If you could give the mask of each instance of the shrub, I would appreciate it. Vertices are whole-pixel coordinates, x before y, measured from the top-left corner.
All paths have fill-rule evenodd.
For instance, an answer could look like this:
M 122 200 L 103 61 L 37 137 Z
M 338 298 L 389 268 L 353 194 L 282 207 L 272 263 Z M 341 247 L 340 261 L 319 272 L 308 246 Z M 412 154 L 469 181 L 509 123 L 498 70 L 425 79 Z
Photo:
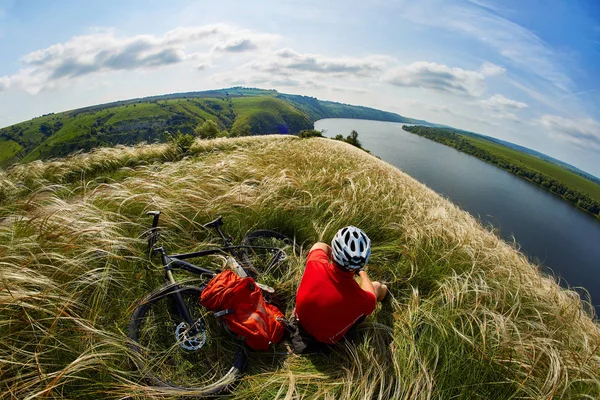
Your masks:
M 306 130 L 301 130 L 298 135 L 298 137 L 303 138 L 319 137 L 323 137 L 323 136 L 322 132 L 312 129 L 304 129 Z
M 351 134 L 344 138 L 343 135 L 339 134 L 334 137 L 335 140 L 338 140 L 343 141 L 354 146 L 364 150 L 362 147 L 362 145 L 358 139 L 358 133 L 356 130 L 352 130 Z
M 167 140 L 179 153 L 184 153 L 188 152 L 195 140 L 194 136 L 187 134 L 182 134 L 179 130 L 174 134 L 167 131 L 165 133 L 166 138 L 167 136 Z
M 195 135 L 203 139 L 211 139 L 216 138 L 219 133 L 219 129 L 217 123 L 211 120 L 206 120 L 203 124 L 199 124 L 194 131 Z
M 250 136 L 251 134 L 250 126 L 247 124 L 241 125 L 237 124 L 239 125 L 234 125 L 231 131 L 230 135 L 231 137 Z

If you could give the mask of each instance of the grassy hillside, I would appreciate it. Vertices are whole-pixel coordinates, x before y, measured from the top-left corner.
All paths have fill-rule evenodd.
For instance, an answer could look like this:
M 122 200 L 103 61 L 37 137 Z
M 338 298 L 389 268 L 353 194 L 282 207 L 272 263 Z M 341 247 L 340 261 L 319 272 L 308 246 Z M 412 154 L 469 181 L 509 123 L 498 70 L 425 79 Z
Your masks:
M 1 159 L 0 166 L 9 164 L 14 161 L 17 156 L 22 150 L 22 146 L 16 142 L 11 140 L 0 139 L 0 161 Z
M 80 399 L 165 398 L 145 386 L 128 362 L 126 327 L 135 302 L 162 282 L 160 270 L 145 259 L 143 233 L 148 227 L 147 210 L 162 209 L 165 245 L 174 252 L 204 248 L 211 240 L 200 225 L 223 214 L 229 232 L 239 239 L 249 230 L 264 228 L 277 230 L 296 238 L 306 248 L 319 239 L 328 241 L 339 228 L 351 223 L 364 229 L 373 241 L 373 255 L 368 269 L 371 277 L 388 283 L 390 295 L 363 324 L 355 341 L 343 341 L 331 354 L 285 355 L 272 352 L 250 353 L 247 373 L 227 397 L 239 399 L 262 398 L 502 399 L 515 398 L 600 398 L 600 329 L 590 316 L 593 307 L 582 303 L 577 294 L 560 288 L 553 279 L 543 276 L 523 255 L 479 225 L 474 218 L 402 172 L 362 151 L 339 141 L 277 136 L 198 141 L 184 157 L 166 144 L 100 149 L 61 160 L 16 166 L 0 174 L 0 392 L 4 398 L 76 398 Z M 289 274 L 273 282 L 290 315 L 306 255 L 294 258 Z
M 217 122 L 221 131 L 249 134 L 282 133 L 297 133 L 301 130 L 312 128 L 315 120 L 328 117 L 372 119 L 386 121 L 423 123 L 427 122 L 409 119 L 396 114 L 368 108 L 318 100 L 310 97 L 281 94 L 273 90 L 251 89 L 238 87 L 226 89 L 155 96 L 87 107 L 62 113 L 50 114 L 8 127 L 0 129 L 0 144 L 8 142 L 12 146 L 0 150 L 0 166 L 12 164 L 20 158 L 24 162 L 67 155 L 78 150 L 88 151 L 94 147 L 121 144 L 133 144 L 141 142 L 165 142 L 164 131 L 192 133 L 197 126 L 208 119 Z
M 570 164 L 529 148 L 495 138 L 467 131 L 457 130 L 458 132 L 474 138 L 483 140 L 487 142 L 492 142 L 515 151 L 527 154 L 541 160 L 546 161 L 554 165 L 562 168 L 590 181 L 600 185 L 600 178 L 597 177 Z
M 267 96 L 251 97 L 237 97 L 232 99 L 233 106 L 235 110 L 240 110 L 236 116 L 234 126 L 241 126 L 247 125 L 258 132 L 271 133 L 296 133 L 303 129 L 309 129 L 313 127 L 313 121 L 306 115 L 283 100 Z

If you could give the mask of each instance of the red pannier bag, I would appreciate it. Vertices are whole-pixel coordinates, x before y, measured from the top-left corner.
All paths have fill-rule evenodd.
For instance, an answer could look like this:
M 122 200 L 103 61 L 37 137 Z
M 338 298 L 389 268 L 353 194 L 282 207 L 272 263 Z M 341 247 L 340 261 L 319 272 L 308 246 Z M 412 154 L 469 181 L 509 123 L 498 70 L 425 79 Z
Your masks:
M 218 316 L 223 318 L 227 327 L 245 341 L 249 347 L 255 350 L 267 350 L 270 344 L 275 344 L 281 341 L 284 331 L 284 325 L 278 318 L 283 320 L 284 316 L 278 308 L 266 302 L 260 289 L 256 284 L 253 278 L 249 277 L 241 278 L 231 270 L 224 270 L 213 278 L 203 290 L 200 297 L 200 303 Z

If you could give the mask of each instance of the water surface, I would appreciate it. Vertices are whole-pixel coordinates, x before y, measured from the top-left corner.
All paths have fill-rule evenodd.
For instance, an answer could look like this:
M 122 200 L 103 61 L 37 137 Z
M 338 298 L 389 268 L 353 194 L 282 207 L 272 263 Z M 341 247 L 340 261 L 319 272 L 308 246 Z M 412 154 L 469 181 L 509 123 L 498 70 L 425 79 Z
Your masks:
M 484 225 L 491 224 L 498 229 L 501 237 L 507 241 L 516 240 L 522 251 L 534 262 L 541 263 L 567 282 L 570 286 L 583 287 L 591 294 L 592 302 L 600 311 L 600 221 L 556 196 L 534 185 L 503 170 L 448 147 L 402 130 L 402 124 L 384 122 L 346 119 L 326 119 L 315 122 L 315 130 L 325 130 L 325 135 L 331 137 L 340 134 L 347 136 L 354 128 L 359 134 L 359 139 L 365 148 L 444 196 L 479 219 Z

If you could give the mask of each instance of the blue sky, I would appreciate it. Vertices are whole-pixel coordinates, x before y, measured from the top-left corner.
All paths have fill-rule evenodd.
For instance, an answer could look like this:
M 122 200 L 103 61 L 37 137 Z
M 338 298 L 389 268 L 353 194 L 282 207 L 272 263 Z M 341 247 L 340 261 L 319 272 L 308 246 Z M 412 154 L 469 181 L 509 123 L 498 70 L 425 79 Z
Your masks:
M 0 0 L 0 128 L 40 115 L 110 101 L 150 95 L 244 85 L 379 108 L 500 138 L 541 151 L 600 176 L 600 2 L 596 0 L 531 0 L 309 1 L 289 0 L 267 1 L 84 1 Z

